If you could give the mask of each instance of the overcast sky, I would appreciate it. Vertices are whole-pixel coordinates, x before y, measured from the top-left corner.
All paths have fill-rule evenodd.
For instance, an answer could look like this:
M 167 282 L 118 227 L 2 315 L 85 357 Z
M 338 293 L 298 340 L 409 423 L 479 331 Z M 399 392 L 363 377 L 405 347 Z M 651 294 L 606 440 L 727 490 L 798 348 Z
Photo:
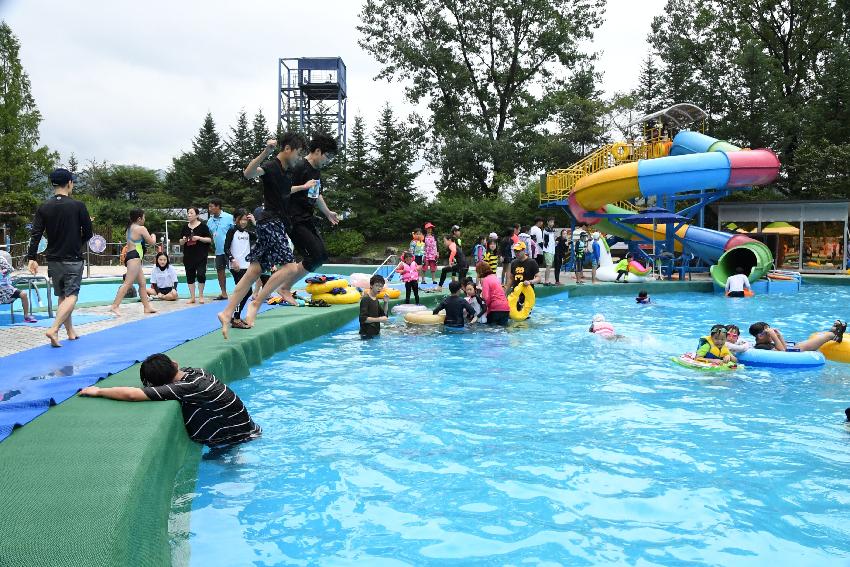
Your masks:
M 173 157 L 188 149 L 206 113 L 211 111 L 223 136 L 243 107 L 251 116 L 261 107 L 270 125 L 277 124 L 277 57 L 341 56 L 348 67 L 349 125 L 358 111 L 372 124 L 385 100 L 390 102 L 402 116 L 408 113 L 401 86 L 373 80 L 380 67 L 358 46 L 357 17 L 361 2 L 356 0 L 327 0 L 320 2 L 249 0 L 162 1 L 88 0 L 61 2 L 54 0 L 0 0 L 0 18 L 8 23 L 21 42 L 21 60 L 31 79 L 33 95 L 44 118 L 41 128 L 41 142 L 60 153 L 63 163 L 73 151 L 82 165 L 90 159 L 167 169 Z M 593 49 L 602 52 L 599 67 L 604 73 L 603 87 L 607 93 L 634 87 L 652 18 L 662 10 L 666 0 L 609 0 L 605 24 L 597 33 Z

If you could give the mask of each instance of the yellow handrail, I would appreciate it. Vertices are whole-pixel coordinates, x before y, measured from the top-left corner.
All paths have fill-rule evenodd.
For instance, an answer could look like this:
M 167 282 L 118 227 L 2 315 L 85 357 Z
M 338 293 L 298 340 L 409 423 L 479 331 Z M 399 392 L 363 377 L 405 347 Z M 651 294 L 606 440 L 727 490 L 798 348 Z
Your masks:
M 644 159 L 651 159 L 665 155 L 659 149 L 668 140 L 664 139 L 653 139 L 649 141 L 620 142 L 607 144 L 595 150 L 569 167 L 548 172 L 546 176 L 545 187 L 541 184 L 539 195 L 542 203 L 567 199 L 570 193 L 580 179 L 607 168 Z M 635 209 L 628 203 L 618 203 L 624 208 Z

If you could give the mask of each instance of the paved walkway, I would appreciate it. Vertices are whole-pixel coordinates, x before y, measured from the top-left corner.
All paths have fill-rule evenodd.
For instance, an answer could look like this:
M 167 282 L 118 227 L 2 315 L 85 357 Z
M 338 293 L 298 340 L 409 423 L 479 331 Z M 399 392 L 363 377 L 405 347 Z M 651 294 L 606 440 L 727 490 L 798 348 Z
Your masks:
M 74 325 L 78 335 L 82 336 L 144 318 L 155 318 L 162 314 L 197 307 L 198 304 L 188 304 L 186 299 L 181 299 L 175 302 L 163 301 L 153 301 L 152 304 L 159 313 L 144 315 L 142 305 L 139 301 L 124 303 L 121 308 L 122 317 L 115 317 L 110 313 L 108 305 L 75 309 L 75 314 L 87 314 L 110 317 L 109 319 L 85 324 Z M 0 330 L 0 357 L 5 356 L 47 344 L 48 340 L 45 336 L 46 328 L 33 326 L 2 326 Z M 60 341 L 65 341 L 67 337 L 63 327 L 60 331 Z M 226 303 L 219 301 L 215 301 L 223 308 Z M 212 303 L 213 299 L 209 296 L 206 303 Z

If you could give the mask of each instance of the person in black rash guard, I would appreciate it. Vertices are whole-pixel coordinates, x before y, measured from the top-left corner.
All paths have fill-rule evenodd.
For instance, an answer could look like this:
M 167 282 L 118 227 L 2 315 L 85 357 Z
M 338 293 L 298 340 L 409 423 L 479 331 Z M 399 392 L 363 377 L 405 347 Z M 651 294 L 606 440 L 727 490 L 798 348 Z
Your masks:
M 535 260 L 532 259 L 527 255 L 525 243 L 519 242 L 512 246 L 517 258 L 512 262 L 510 267 L 511 277 L 510 285 L 508 290 L 508 294 L 517 286 L 521 284 L 526 285 L 533 285 L 540 282 L 539 268 Z
M 45 253 L 48 266 L 48 275 L 52 280 L 55 295 L 60 299 L 54 323 L 45 333 L 52 347 L 60 347 L 58 336 L 59 328 L 64 325 L 69 339 L 74 340 L 78 338 L 73 326 L 72 315 L 80 290 L 84 264 L 82 253 L 82 248 L 93 235 L 92 222 L 85 204 L 70 197 L 74 187 L 73 176 L 70 171 L 60 168 L 53 171 L 49 177 L 55 195 L 42 203 L 37 210 L 32 224 L 31 237 L 27 253 L 29 271 L 35 276 L 39 268 L 37 260 L 38 246 L 43 234 L 46 233 L 48 243 Z
M 247 165 L 243 173 L 246 179 L 260 178 L 262 182 L 264 206 L 262 219 L 256 219 L 256 230 L 257 238 L 246 259 L 249 263 L 247 270 L 228 299 L 228 304 L 218 315 L 224 338 L 227 340 L 232 317 L 239 302 L 250 289 L 261 273 L 269 271 L 276 265 L 285 265 L 277 271 L 278 281 L 289 273 L 297 270 L 286 232 L 287 224 L 286 203 L 293 193 L 308 190 L 312 185 L 293 186 L 290 168 L 297 160 L 304 140 L 296 133 L 281 134 L 279 140 L 267 139 L 267 147 Z M 242 320 L 248 329 L 252 326 L 260 306 L 277 285 L 272 276 L 248 306 L 246 315 Z M 282 149 L 273 157 L 267 160 L 275 151 L 276 145 Z
M 449 285 L 450 295 L 444 298 L 438 306 L 432 311 L 435 316 L 441 311 L 445 310 L 446 314 L 444 325 L 448 327 L 459 328 L 464 328 L 466 319 L 465 314 L 468 313 L 471 318 L 470 324 L 477 323 L 477 318 L 473 308 L 459 293 L 462 287 L 461 283 L 457 281 L 452 281 Z
M 318 134 L 309 142 L 307 157 L 293 169 L 293 183 L 300 185 L 312 184 L 309 192 L 293 193 L 287 204 L 287 212 L 289 216 L 290 224 L 288 231 L 296 252 L 301 255 L 302 261 L 288 277 L 280 279 L 281 294 L 284 298 L 291 297 L 291 287 L 298 280 L 321 267 L 327 259 L 327 252 L 313 217 L 316 207 L 325 216 L 332 225 L 337 225 L 339 221 L 337 214 L 329 209 L 322 195 L 323 189 L 320 170 L 331 162 L 335 156 L 338 148 L 336 140 L 328 135 Z
M 262 430 L 251 418 L 242 401 L 235 393 L 213 375 L 202 368 L 181 368 L 165 354 L 158 353 L 148 356 L 140 366 L 140 377 L 144 388 L 128 387 L 100 388 L 92 385 L 80 391 L 79 395 L 86 397 L 100 397 L 122 401 L 158 401 L 175 400 L 180 402 L 186 432 L 192 440 L 213 448 L 230 446 L 255 439 L 261 435 Z

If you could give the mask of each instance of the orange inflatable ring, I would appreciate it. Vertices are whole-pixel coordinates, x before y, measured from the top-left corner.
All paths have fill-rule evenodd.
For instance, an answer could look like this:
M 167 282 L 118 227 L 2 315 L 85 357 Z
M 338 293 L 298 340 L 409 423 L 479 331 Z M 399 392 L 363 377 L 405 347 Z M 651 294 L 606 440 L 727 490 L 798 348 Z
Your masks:
M 744 297 L 753 297 L 756 295 L 755 294 L 752 290 L 748 289 L 743 289 Z M 728 297 L 730 292 L 726 292 L 725 294 L 727 298 Z
M 401 291 L 397 289 L 393 288 L 384 288 L 376 297 L 379 299 L 383 299 L 385 296 L 391 299 L 396 299 L 400 297 Z

